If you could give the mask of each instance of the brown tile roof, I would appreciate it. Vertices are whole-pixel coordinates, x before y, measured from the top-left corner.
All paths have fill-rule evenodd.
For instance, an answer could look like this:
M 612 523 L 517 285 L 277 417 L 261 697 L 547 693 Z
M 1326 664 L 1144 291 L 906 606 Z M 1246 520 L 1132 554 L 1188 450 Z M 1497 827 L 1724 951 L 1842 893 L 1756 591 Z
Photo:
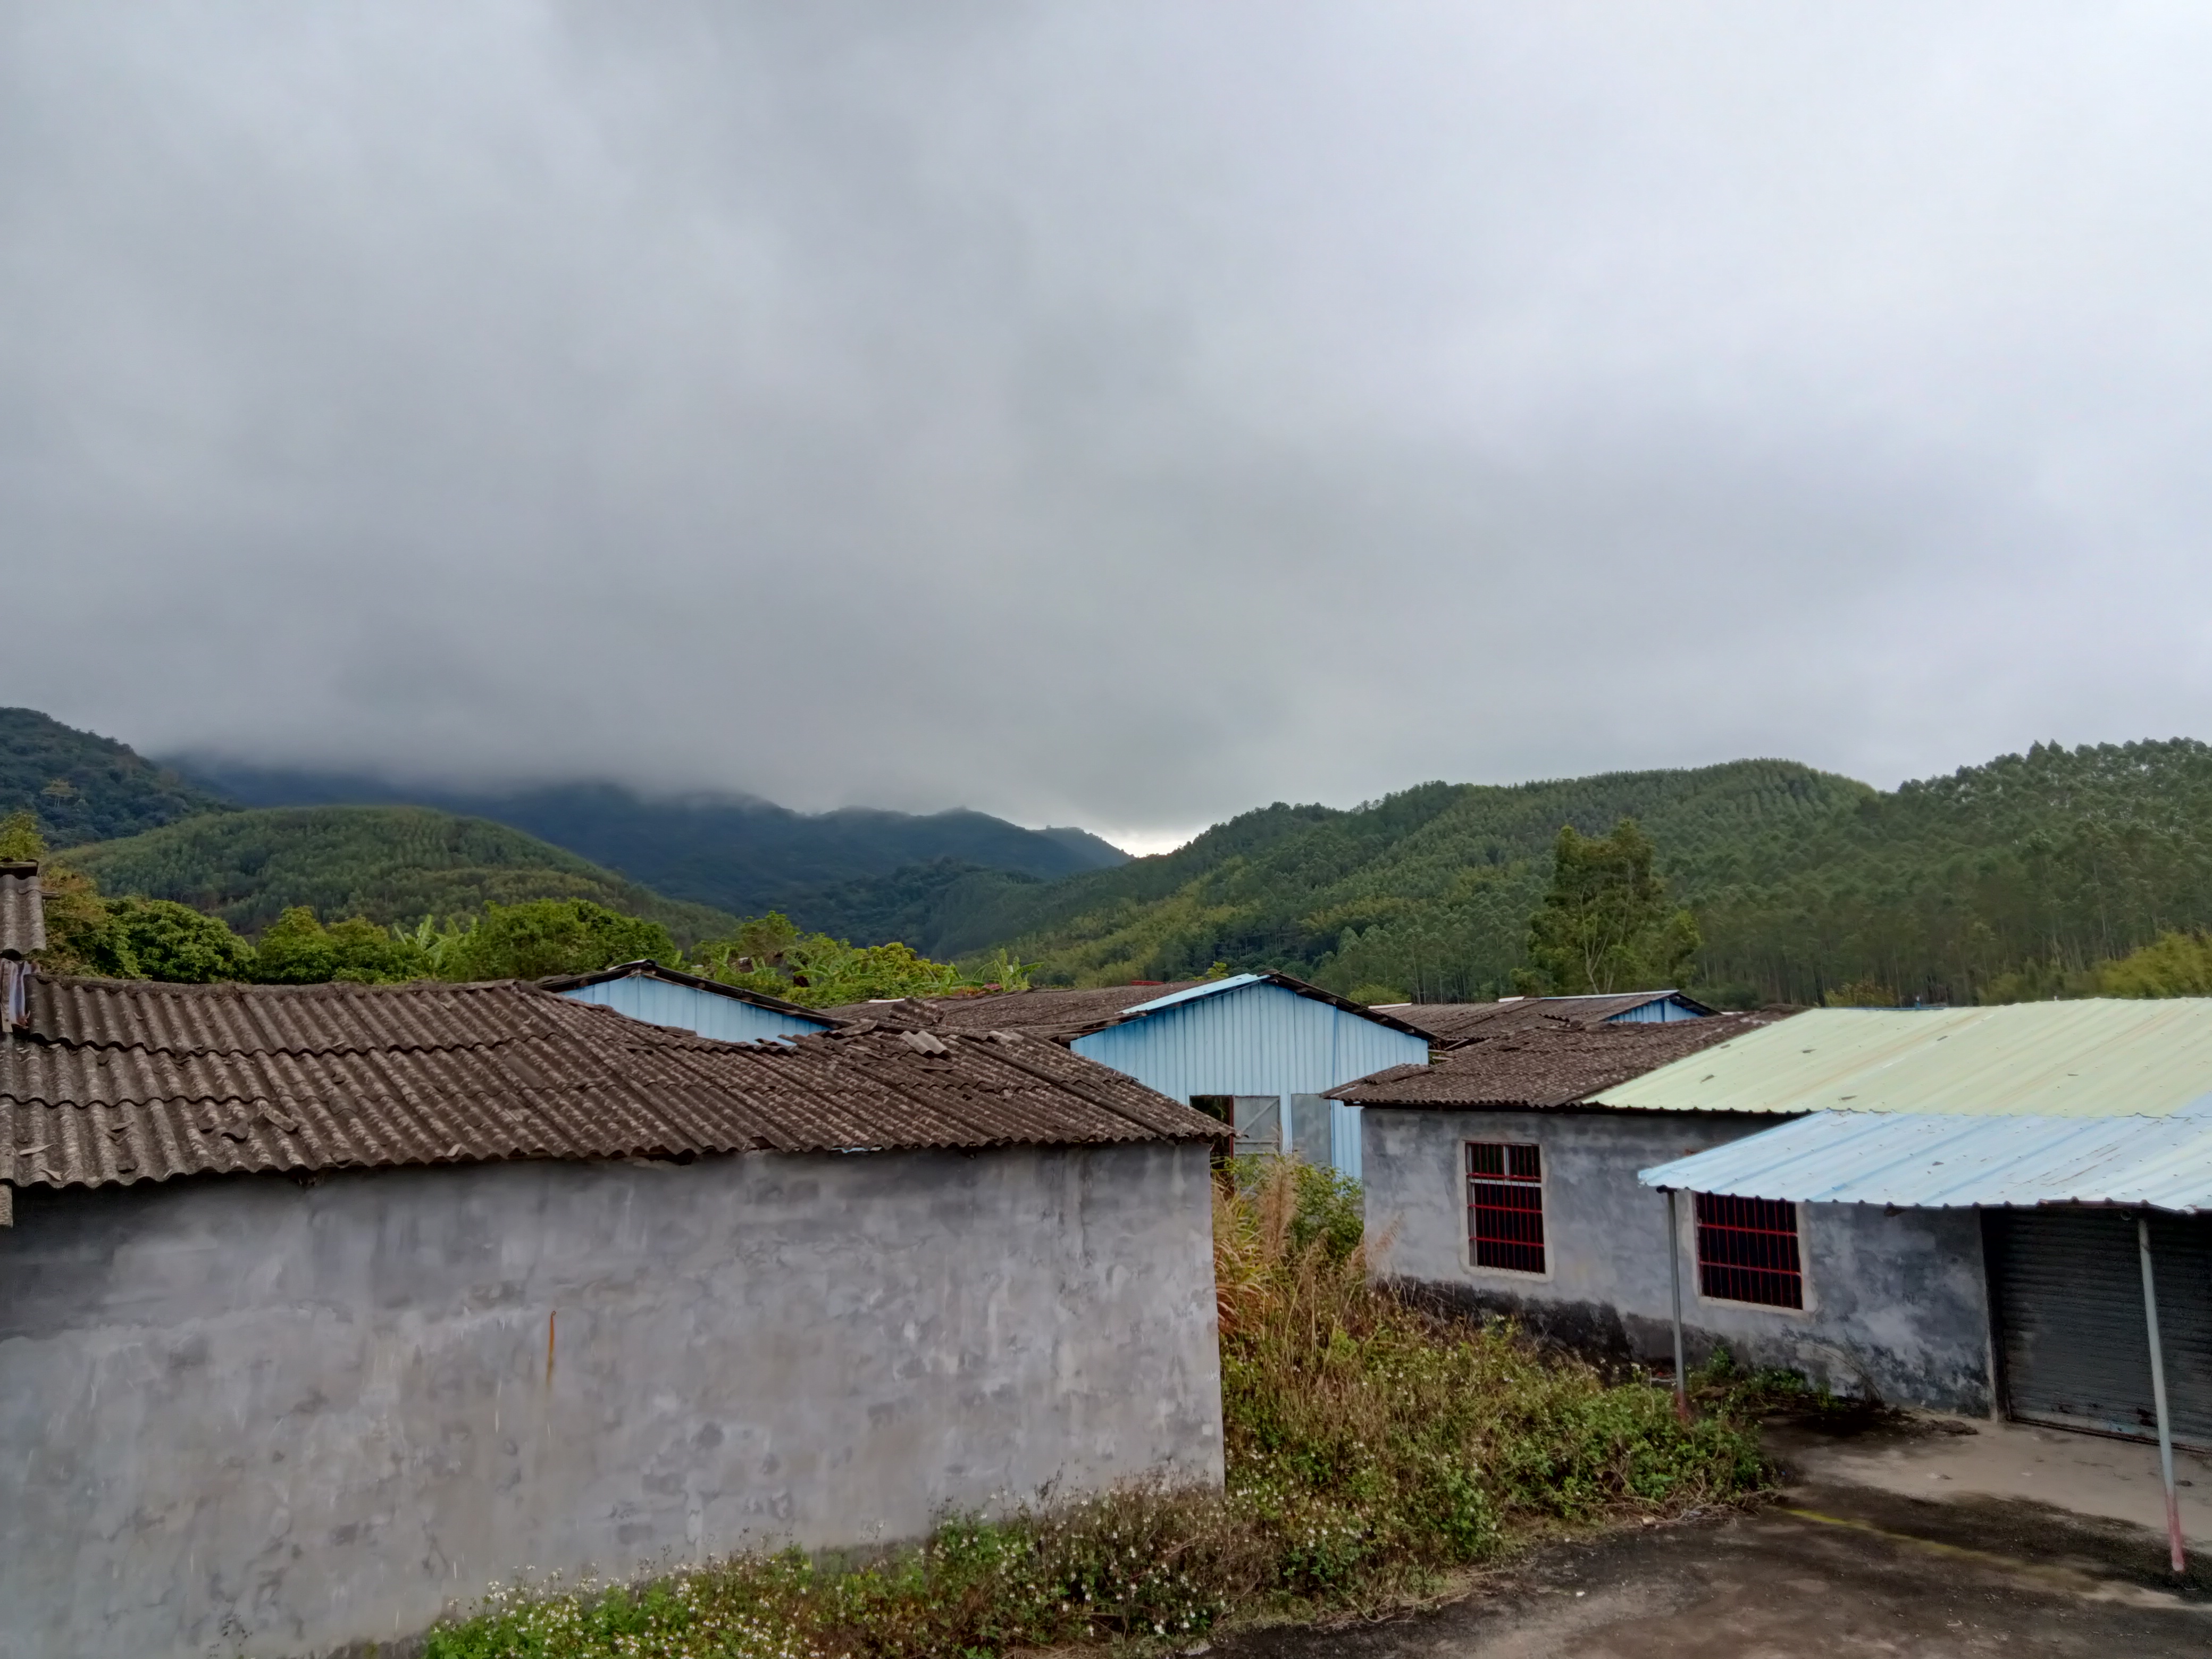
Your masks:
M 921 1000 L 908 999 L 847 1005 L 823 1011 L 837 1018 L 923 1025 L 930 1029 L 983 1031 L 1005 1029 L 1050 1036 L 1072 1035 L 1109 1021 L 1127 1009 L 1205 981 L 1184 981 L 1169 984 L 1086 988 L 1046 988 Z
M 1664 997 L 1682 995 L 1680 992 L 1663 990 L 1604 995 L 1516 998 L 1484 1003 L 1386 1005 L 1380 1011 L 1420 1028 L 1442 1045 L 1476 1037 L 1534 1029 L 1571 1029 L 1595 1025 Z
M 0 957 L 23 957 L 46 947 L 39 870 L 35 863 L 0 864 Z
M 574 1159 L 733 1152 L 1088 1144 L 1213 1138 L 1219 1125 L 1109 1069 L 1035 1039 L 874 1030 L 751 1045 L 713 1042 L 519 984 L 268 987 L 38 978 L 32 985 L 29 1030 L 0 1042 L 0 1181 L 59 1186 L 125 1183 L 192 1173 L 319 1170 L 526 1158 Z
M 1370 1106 L 1542 1108 L 1566 1105 L 1786 1015 L 1764 1013 L 1729 1014 L 1672 1023 L 1534 1027 L 1475 1039 L 1442 1053 L 1431 1065 L 1393 1067 L 1331 1091 L 1331 1097 Z
M 1018 1030 L 1064 1042 L 1121 1021 L 1129 1011 L 1156 1000 L 1218 983 L 1227 991 L 1254 980 L 1266 981 L 1418 1036 L 1428 1034 L 1404 1020 L 1402 1008 L 1371 1008 L 1279 972 L 1265 971 L 1231 977 L 1227 981 L 1195 981 L 1142 986 L 1069 989 L 1054 988 L 921 1000 L 909 999 L 848 1005 L 826 1011 L 838 1018 L 954 1030 Z

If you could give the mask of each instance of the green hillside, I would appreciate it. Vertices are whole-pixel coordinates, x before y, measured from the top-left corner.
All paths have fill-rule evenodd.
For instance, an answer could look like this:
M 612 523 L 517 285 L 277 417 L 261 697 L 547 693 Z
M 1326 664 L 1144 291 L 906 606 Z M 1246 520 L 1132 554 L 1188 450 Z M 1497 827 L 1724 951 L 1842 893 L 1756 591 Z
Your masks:
M 1814 830 L 1780 861 L 1684 881 L 1680 891 L 1695 902 L 1706 940 L 1705 960 L 1711 980 L 1805 1001 L 1838 984 L 1865 981 L 1872 989 L 1960 1002 L 2047 994 L 2063 975 L 2126 954 L 2166 931 L 2212 927 L 2212 747 L 2192 739 L 2065 749 L 2047 745 L 1877 795 Z
M 1126 855 L 1095 836 L 1076 829 L 1030 830 L 973 810 L 915 814 L 860 807 L 805 814 L 760 799 L 726 797 L 653 799 L 608 784 L 564 784 L 497 793 L 396 785 L 372 775 L 253 766 L 202 758 L 179 762 L 187 774 L 240 805 L 418 805 L 507 824 L 677 898 L 747 914 L 781 908 L 807 927 L 842 933 L 855 902 L 863 919 L 896 914 L 904 899 L 867 892 L 872 880 L 945 861 L 1046 881 L 1125 861 Z M 913 884 L 902 872 L 890 888 L 902 893 Z
M 307 905 L 325 919 L 364 915 L 373 921 L 412 923 L 423 916 L 477 912 L 488 902 L 510 904 L 539 897 L 581 898 L 663 923 L 681 944 L 732 930 L 735 919 L 708 907 L 671 901 L 556 848 L 498 823 L 411 805 L 256 809 L 199 817 L 126 838 L 71 848 L 64 861 L 93 876 L 104 893 L 173 899 L 220 917 L 244 933 L 258 932 L 291 905 Z
M 1562 823 L 1594 834 L 1633 815 L 1655 841 L 1674 894 L 1694 909 L 1705 937 L 1704 985 L 1735 1000 L 1814 1000 L 1841 985 L 1955 1002 L 2016 994 L 2147 942 L 2162 930 L 2212 926 L 2212 747 L 2181 740 L 2068 750 L 2047 746 L 1888 793 L 1786 762 L 1757 762 L 1507 787 L 1425 785 L 1352 811 L 1278 805 L 1230 821 L 1171 854 L 1050 884 L 973 891 L 957 920 L 931 918 L 936 949 L 966 952 L 1003 941 L 1042 965 L 1039 980 L 1077 983 L 1184 977 L 1219 958 L 1237 967 L 1281 966 L 1340 990 L 1382 986 L 1431 1000 L 1498 994 L 1522 961 L 1526 924 L 1549 876 L 1550 843 Z
M 1694 770 L 1633 773 L 1504 787 L 1429 783 L 1350 811 L 1278 804 L 1221 824 L 1175 853 L 1033 890 L 1007 890 L 967 934 L 941 941 L 944 948 L 975 949 L 990 930 L 1042 962 L 1045 976 L 1075 982 L 1188 976 L 1221 959 L 1237 966 L 1281 965 L 1340 988 L 1381 982 L 1432 999 L 1482 994 L 1503 986 L 1522 958 L 1522 933 L 1548 878 L 1551 845 L 1562 823 L 1601 834 L 1624 815 L 1639 818 L 1657 842 L 1678 881 L 1710 888 L 1769 867 L 1813 827 L 1850 812 L 1875 793 L 1865 786 L 1788 762 L 1742 762 Z
M 58 848 L 137 834 L 200 813 L 226 809 L 224 799 L 147 761 L 123 743 L 68 727 L 34 709 L 0 708 L 0 817 L 21 808 L 33 811 L 47 845 Z

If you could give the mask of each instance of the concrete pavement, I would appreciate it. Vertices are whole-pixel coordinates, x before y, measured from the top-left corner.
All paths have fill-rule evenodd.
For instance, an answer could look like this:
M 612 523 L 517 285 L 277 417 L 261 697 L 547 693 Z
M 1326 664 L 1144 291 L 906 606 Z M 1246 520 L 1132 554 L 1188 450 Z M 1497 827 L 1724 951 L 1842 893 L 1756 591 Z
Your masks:
M 2212 1559 L 2197 1559 L 2183 1583 L 2168 1573 L 2154 1448 L 1993 1423 L 1923 1418 L 1869 1425 L 1842 1437 L 1784 1428 L 1770 1438 L 1790 1482 L 1775 1504 L 1538 1550 L 1442 1608 L 1376 1623 L 1248 1633 L 1217 1646 L 1225 1659 L 1959 1659 L 1987 1655 L 2147 1659 L 2212 1654 Z M 2185 1528 L 2212 1547 L 2212 1465 L 2186 1458 Z

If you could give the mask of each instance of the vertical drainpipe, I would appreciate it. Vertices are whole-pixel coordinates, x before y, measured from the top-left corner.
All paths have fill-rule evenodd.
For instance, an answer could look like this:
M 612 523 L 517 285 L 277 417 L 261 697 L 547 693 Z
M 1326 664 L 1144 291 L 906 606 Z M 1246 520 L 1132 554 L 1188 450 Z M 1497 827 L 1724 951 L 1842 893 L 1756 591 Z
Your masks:
M 1679 1232 L 1676 1191 L 1672 1188 L 1665 1188 L 1672 1300 L 1674 1359 L 1676 1408 L 1678 1418 L 1686 1424 L 1690 1419 L 1686 1395 L 1680 1264 Z
M 1284 1092 L 1279 1095 L 1279 1109 L 1281 1152 L 1285 1158 L 1291 1157 L 1294 1152 L 1294 1139 L 1292 1119 L 1292 1093 Z
M 2148 1214 L 2137 1215 L 2138 1242 L 2147 1334 L 2149 1351 L 2162 1480 L 2165 1496 L 2172 1571 L 2178 1576 L 2185 1571 L 2185 1561 L 2173 1466 L 2167 1398 L 2156 1304 L 2154 1269 Z

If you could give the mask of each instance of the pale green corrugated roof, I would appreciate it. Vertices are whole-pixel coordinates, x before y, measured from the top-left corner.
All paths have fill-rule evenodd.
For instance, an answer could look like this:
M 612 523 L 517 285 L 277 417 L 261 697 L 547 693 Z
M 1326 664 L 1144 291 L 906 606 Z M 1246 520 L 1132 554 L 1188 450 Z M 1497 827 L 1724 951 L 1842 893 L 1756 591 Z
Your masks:
M 2202 1102 L 2212 1111 L 2212 999 L 2046 1002 L 1960 1010 L 1815 1010 L 1761 1028 L 1595 1095 L 1595 1103 L 1654 1109 L 1791 1113 L 1826 1110 L 2079 1117 L 2169 1116 Z

